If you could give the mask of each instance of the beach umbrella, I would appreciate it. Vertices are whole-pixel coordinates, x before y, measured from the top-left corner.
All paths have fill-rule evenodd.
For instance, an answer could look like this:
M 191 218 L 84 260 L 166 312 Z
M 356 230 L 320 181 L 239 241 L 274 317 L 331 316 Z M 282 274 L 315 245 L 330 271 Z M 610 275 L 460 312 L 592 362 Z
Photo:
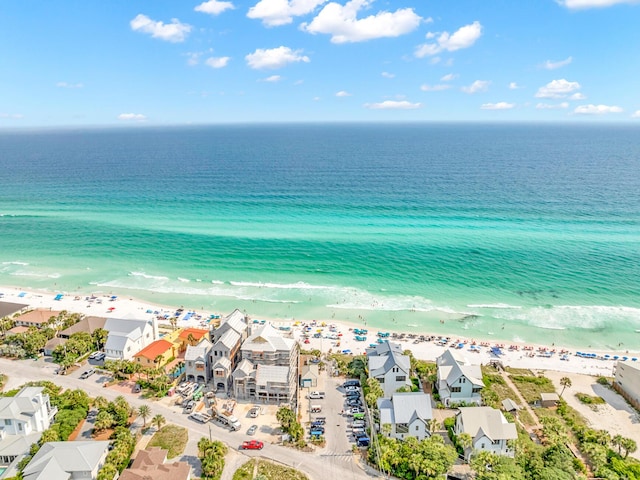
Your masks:
M 624 361 L 628 360 L 628 357 L 624 356 L 622 358 L 623 362 Z
M 604 357 L 605 359 L 609 359 L 610 357 L 610 355 L 609 354 L 605 354 Z
M 634 357 L 630 360 L 635 361 L 637 361 L 637 359 L 638 358 Z
M 615 355 L 613 357 L 614 360 L 618 360 L 619 358 L 619 356 Z

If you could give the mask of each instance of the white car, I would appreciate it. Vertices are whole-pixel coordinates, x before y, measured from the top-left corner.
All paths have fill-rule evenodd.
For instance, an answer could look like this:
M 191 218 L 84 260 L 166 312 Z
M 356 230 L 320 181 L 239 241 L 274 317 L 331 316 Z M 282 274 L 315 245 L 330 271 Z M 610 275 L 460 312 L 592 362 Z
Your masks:
M 323 392 L 316 391 L 312 391 L 308 396 L 309 399 L 324 399 L 325 397 L 325 393 Z

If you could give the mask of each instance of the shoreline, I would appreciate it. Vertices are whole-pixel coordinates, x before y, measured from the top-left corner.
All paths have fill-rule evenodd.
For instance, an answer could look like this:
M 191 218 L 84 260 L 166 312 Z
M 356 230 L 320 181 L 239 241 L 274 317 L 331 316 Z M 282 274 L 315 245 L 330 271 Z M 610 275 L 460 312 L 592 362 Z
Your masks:
M 398 329 L 381 329 L 353 322 L 331 319 L 315 319 L 271 318 L 244 310 L 252 321 L 267 321 L 289 333 L 300 342 L 303 349 L 319 349 L 324 352 L 333 351 L 349 351 L 355 355 L 362 354 L 367 347 L 377 342 L 377 332 L 389 332 L 388 340 L 402 344 L 402 349 L 410 349 L 416 358 L 434 361 L 444 350 L 454 348 L 473 363 L 487 364 L 492 360 L 500 360 L 503 365 L 518 368 L 526 368 L 537 371 L 545 370 L 596 375 L 611 376 L 617 357 L 639 358 L 640 351 L 618 350 L 593 350 L 586 346 L 581 350 L 561 345 L 547 345 L 519 342 L 503 339 L 469 338 L 457 332 L 446 334 L 436 334 L 426 331 L 417 332 Z M 86 315 L 125 318 L 154 318 L 170 314 L 180 307 L 142 301 L 129 296 L 117 295 L 116 300 L 111 300 L 112 294 L 99 293 L 91 300 L 91 294 L 70 293 L 55 301 L 56 294 L 49 291 L 8 286 L 0 286 L 0 300 L 5 302 L 27 304 L 31 308 L 48 308 L 53 311 L 65 310 Z M 208 319 L 214 314 L 225 316 L 232 312 L 218 312 L 196 309 L 188 322 L 180 320 L 177 327 L 208 327 Z M 368 328 L 367 341 L 357 341 L 352 330 Z M 320 333 L 320 339 L 310 335 L 309 343 L 304 343 L 304 326 L 312 328 L 309 333 Z M 341 334 L 339 341 L 324 337 L 330 334 L 331 326 Z M 490 349 L 501 345 L 501 355 L 497 356 Z M 589 352 L 593 357 L 576 356 L 577 352 Z M 433 339 L 429 340 L 419 340 L 421 336 Z M 170 325 L 161 320 L 160 325 Z M 405 338 L 396 338 L 403 333 Z

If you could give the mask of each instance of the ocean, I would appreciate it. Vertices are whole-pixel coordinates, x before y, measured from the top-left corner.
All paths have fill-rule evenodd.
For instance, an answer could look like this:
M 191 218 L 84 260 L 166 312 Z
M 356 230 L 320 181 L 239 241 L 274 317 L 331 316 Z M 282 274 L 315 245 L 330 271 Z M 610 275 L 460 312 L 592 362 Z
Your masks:
M 342 320 L 379 329 L 444 333 L 478 339 L 529 342 L 620 350 L 640 346 L 640 127 L 619 125 L 449 124 L 277 124 L 114 129 L 0 131 L 0 284 L 65 293 L 114 293 L 156 303 L 228 313 L 237 307 L 255 318 Z

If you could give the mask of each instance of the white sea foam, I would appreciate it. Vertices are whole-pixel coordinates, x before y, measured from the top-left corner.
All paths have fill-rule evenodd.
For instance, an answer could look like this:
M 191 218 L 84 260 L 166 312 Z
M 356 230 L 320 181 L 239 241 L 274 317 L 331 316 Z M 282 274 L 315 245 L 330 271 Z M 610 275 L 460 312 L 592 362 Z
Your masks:
M 474 308 L 495 309 L 522 309 L 522 306 L 511 305 L 503 303 L 499 303 L 495 304 L 470 304 L 466 306 L 469 308 Z
M 332 289 L 336 287 L 316 285 L 312 285 L 304 282 L 299 282 L 291 284 L 282 284 L 266 282 L 253 282 L 233 281 L 228 282 L 233 286 L 246 287 L 268 288 L 279 289 L 298 289 L 305 290 L 314 289 L 321 290 Z
M 225 282 L 218 280 L 211 280 L 211 283 L 217 285 L 223 285 Z
M 6 261 L 1 263 L 3 264 L 1 265 L 12 265 L 27 266 L 30 264 L 26 262 L 16 261 Z
M 140 277 L 148 279 L 161 280 L 169 280 L 169 278 L 165 276 L 156 276 L 147 274 L 143 272 L 139 272 L 133 271 L 135 272 L 129 272 L 128 276 L 135 277 Z
M 177 277 L 177 280 L 184 283 L 189 283 L 190 281 L 189 279 L 180 277 Z

